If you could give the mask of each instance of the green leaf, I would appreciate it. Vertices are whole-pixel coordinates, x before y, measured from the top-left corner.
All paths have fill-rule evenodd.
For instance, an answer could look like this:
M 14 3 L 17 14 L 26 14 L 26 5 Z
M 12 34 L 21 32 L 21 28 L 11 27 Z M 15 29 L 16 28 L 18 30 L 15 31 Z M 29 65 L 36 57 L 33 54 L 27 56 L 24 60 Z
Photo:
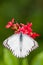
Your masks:
M 23 65 L 29 65 L 28 62 L 28 61 L 27 57 L 23 59 L 22 64 Z
M 40 53 L 34 57 L 34 59 L 32 61 L 31 65 L 43 65 L 43 52 Z
M 6 65 L 19 65 L 19 59 L 12 55 L 10 51 L 6 49 L 4 49 L 4 61 Z

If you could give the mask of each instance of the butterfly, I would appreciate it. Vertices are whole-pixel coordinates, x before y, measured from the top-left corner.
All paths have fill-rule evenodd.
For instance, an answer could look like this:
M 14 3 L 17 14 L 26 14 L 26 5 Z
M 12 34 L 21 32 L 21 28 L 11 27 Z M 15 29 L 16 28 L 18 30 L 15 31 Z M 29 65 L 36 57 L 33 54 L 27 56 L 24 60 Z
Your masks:
M 14 34 L 6 39 L 4 40 L 3 45 L 7 48 L 12 52 L 14 56 L 21 58 L 23 58 L 30 54 L 30 52 L 37 48 L 38 47 L 39 47 L 37 42 L 31 37 L 25 34 L 21 33 L 17 34 Z

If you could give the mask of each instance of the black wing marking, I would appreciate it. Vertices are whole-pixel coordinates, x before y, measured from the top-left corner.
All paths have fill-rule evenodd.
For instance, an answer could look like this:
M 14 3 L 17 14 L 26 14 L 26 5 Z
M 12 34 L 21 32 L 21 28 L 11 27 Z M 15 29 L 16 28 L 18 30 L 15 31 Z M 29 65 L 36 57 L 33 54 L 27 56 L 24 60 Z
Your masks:
M 30 51 L 29 48 L 27 52 L 29 53 L 38 47 L 39 47 L 36 41 L 34 40 L 33 42 L 34 44 L 31 49 Z
M 34 46 L 32 46 L 31 51 L 32 51 L 38 47 L 39 47 L 36 41 L 34 39 L 33 44 L 34 42 Z
M 13 53 L 15 51 L 13 50 L 12 49 L 9 45 L 8 43 L 8 39 L 6 39 L 3 43 L 3 45 Z

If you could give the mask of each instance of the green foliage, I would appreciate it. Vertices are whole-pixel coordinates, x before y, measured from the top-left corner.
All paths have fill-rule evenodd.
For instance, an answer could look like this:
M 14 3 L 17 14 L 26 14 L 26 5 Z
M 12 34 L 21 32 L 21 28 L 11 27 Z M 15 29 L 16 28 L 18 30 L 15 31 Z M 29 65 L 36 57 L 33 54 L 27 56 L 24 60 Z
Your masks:
M 0 0 L 0 65 L 43 65 L 43 0 Z M 5 39 L 9 36 L 13 34 L 13 31 L 9 29 L 5 29 L 5 25 L 6 25 L 8 21 L 9 21 L 14 17 L 17 22 L 20 23 L 21 22 L 25 24 L 28 22 L 32 22 L 33 24 L 33 28 L 32 26 L 33 30 L 34 31 L 35 31 L 41 35 L 40 37 L 35 40 L 37 40 L 39 44 L 39 48 L 31 52 L 30 55 L 23 59 L 24 58 L 21 59 L 15 57 L 15 55 L 14 57 L 10 51 L 3 47 L 3 44 L 2 44 L 4 40 Z
M 19 65 L 19 59 L 12 55 L 11 52 L 10 52 L 6 49 L 4 49 L 4 59 L 5 65 Z
M 30 65 L 43 65 L 43 52 L 39 53 L 41 54 L 36 55 L 32 61 L 32 64 Z

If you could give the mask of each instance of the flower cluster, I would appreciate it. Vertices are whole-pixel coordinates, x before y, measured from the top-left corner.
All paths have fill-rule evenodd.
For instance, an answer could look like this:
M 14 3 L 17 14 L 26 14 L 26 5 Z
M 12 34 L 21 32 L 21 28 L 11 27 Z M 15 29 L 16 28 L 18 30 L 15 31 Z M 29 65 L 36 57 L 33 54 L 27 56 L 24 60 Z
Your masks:
M 32 28 L 32 23 L 27 23 L 26 25 L 21 23 L 20 24 L 16 23 L 15 25 L 14 21 L 15 23 L 14 17 L 11 21 L 10 20 L 6 26 L 6 28 L 12 28 L 10 29 L 14 30 L 15 33 L 18 33 L 23 32 L 21 33 L 26 34 L 32 37 L 33 38 L 37 38 L 35 37 L 41 36 L 35 32 L 33 32 L 31 26 Z

